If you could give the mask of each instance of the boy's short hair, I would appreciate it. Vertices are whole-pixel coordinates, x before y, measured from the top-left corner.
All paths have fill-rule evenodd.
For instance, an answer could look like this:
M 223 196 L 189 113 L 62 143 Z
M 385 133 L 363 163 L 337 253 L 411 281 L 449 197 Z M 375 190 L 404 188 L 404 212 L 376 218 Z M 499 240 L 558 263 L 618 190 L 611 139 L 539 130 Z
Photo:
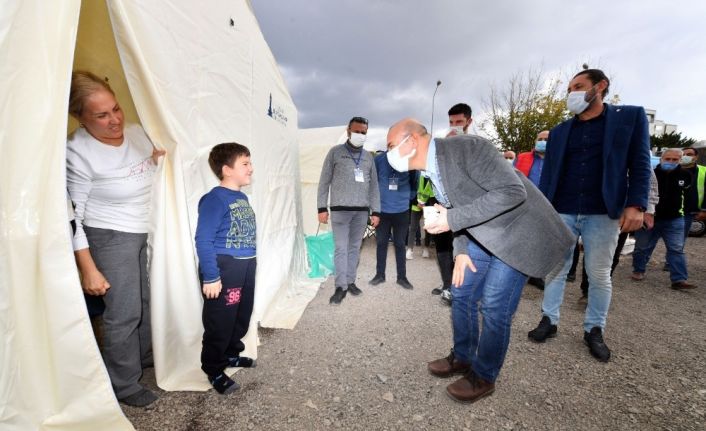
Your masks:
M 219 180 L 223 180 L 222 170 L 223 166 L 232 166 L 236 159 L 241 156 L 250 157 L 250 151 L 246 146 L 233 142 L 229 143 L 222 143 L 214 146 L 209 155 L 209 160 L 208 158 L 209 165 L 214 174 L 218 177 Z

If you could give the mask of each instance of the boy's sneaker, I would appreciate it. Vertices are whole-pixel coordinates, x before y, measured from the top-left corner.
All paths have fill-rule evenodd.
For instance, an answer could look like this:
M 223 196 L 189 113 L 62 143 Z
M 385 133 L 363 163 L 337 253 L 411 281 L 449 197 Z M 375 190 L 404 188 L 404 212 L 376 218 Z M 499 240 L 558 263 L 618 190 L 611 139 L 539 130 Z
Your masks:
M 335 292 L 331 297 L 329 301 L 331 305 L 339 305 L 341 302 L 345 297 L 347 293 L 347 291 L 342 289 L 341 287 L 336 287 Z
M 230 367 L 252 368 L 256 368 L 256 360 L 248 357 L 241 356 L 232 357 L 228 358 L 229 366 Z
M 429 258 L 429 252 L 427 247 L 424 247 L 422 251 L 422 258 Z
M 224 373 L 222 373 L 217 376 L 209 379 L 211 384 L 217 392 L 221 394 L 226 395 L 235 391 L 241 387 L 239 385 Z
M 141 390 L 136 393 L 121 399 L 119 401 L 129 406 L 136 407 L 145 407 L 151 404 L 159 398 L 153 393 L 153 392 L 146 388 L 142 388 Z
M 536 328 L 528 333 L 528 338 L 540 343 L 545 342 L 547 338 L 551 338 L 556 336 L 557 330 L 557 325 L 552 325 L 549 316 L 543 316 L 540 322 Z
M 408 248 L 406 252 L 406 259 L 409 260 L 413 260 L 413 250 Z
M 363 293 L 362 292 L 355 284 L 356 283 L 350 283 L 348 286 L 348 290 L 352 295 L 357 296 Z

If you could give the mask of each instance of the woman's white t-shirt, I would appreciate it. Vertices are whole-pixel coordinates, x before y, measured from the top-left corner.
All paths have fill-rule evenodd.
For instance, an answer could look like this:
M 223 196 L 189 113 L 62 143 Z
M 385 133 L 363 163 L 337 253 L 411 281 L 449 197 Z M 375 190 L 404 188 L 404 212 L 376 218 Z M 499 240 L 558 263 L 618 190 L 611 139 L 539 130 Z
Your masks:
M 152 180 L 156 167 L 152 159 L 153 145 L 140 125 L 127 125 L 124 130 L 124 141 L 119 147 L 102 143 L 94 138 L 83 128 L 79 128 L 69 137 L 67 145 L 67 185 L 70 197 L 75 207 L 76 232 L 73 239 L 74 250 L 89 248 L 83 226 L 133 233 L 144 233 L 148 231 L 150 196 Z

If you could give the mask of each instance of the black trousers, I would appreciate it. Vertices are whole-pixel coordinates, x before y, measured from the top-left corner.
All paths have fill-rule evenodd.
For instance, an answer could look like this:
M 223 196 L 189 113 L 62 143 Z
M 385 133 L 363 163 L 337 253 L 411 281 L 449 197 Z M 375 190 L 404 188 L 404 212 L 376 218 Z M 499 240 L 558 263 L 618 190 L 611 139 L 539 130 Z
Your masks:
M 395 252 L 397 275 L 398 279 L 406 278 L 406 268 L 405 245 L 409 227 L 409 212 L 404 212 L 400 213 L 380 213 L 380 221 L 376 229 L 377 253 L 377 259 L 376 274 L 385 276 L 388 245 L 391 234 L 392 235 Z
M 451 286 L 454 265 L 453 256 L 453 233 L 449 231 L 440 234 L 434 235 L 434 241 L 436 246 L 437 258 L 438 263 L 443 285 L 443 288 L 450 288 Z
M 217 255 L 217 261 L 221 277 L 222 289 L 218 297 L 213 299 L 204 298 L 202 318 L 204 329 L 201 358 L 202 370 L 211 378 L 220 374 L 228 365 L 228 358 L 237 356 L 243 351 L 245 347 L 241 339 L 247 334 L 253 309 L 256 265 L 256 258 L 238 259 L 225 255 Z

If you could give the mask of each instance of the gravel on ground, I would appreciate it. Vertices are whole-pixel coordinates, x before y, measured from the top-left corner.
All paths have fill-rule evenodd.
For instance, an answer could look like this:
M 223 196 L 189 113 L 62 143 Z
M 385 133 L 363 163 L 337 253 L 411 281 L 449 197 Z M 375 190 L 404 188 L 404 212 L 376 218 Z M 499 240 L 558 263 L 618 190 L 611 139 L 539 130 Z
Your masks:
M 706 293 L 706 238 L 689 238 L 686 249 L 691 281 L 701 287 L 691 291 L 670 290 L 669 275 L 661 270 L 664 260 L 664 246 L 659 243 L 643 282 L 630 281 L 632 256 L 623 256 L 613 278 L 613 298 L 604 339 L 613 352 L 609 363 L 600 363 L 590 356 L 582 338 L 584 306 L 580 301 L 580 280 L 567 284 L 558 335 L 541 345 L 529 341 L 526 334 L 539 323 L 542 291 L 526 285 L 514 322 L 508 354 L 493 395 L 470 405 L 457 403 L 446 396 L 445 387 L 455 380 L 432 377 L 426 370 L 426 362 L 446 356 L 452 346 L 450 308 L 429 292 L 441 283 L 435 259 L 422 259 L 421 248 L 416 248 L 414 260 L 407 261 L 408 278 L 416 288 L 410 292 L 396 285 L 393 247 L 388 248 L 387 282 L 374 287 L 367 284 L 375 272 L 375 246 L 373 238 L 364 242 L 357 284 L 364 292 L 358 297 L 347 296 L 339 307 L 327 303 L 333 291 L 332 277 L 325 282 L 294 330 L 260 329 L 261 343 L 257 368 L 239 371 L 234 377 L 243 388 L 228 397 L 209 392 L 166 392 L 156 389 L 152 370 L 147 371 L 142 381 L 162 397 L 148 410 L 121 406 L 137 430 L 497 430 L 615 430 L 619 429 L 706 430 L 706 321 L 705 317 Z

